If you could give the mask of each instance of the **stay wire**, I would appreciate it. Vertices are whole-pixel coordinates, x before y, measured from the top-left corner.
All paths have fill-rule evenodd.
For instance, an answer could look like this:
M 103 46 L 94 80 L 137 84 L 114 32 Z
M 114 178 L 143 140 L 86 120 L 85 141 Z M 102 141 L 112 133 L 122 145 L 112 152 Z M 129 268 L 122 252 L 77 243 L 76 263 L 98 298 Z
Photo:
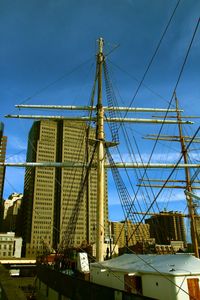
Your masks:
M 139 84 L 135 92 L 130 104 L 129 103 L 129 107 L 131 107 L 142 85 L 151 66 L 157 54 L 163 40 L 172 21 L 176 11 L 179 5 L 181 0 L 178 0 L 167 24 L 163 32 L 155 50 L 150 60 Z M 128 113 L 128 109 L 124 116 L 124 119 Z
M 24 104 L 26 103 L 34 97 L 40 94 L 44 91 L 48 89 L 50 87 L 54 85 L 58 82 L 69 76 L 76 71 L 81 67 L 90 61 L 91 61 L 91 58 L 88 59 L 74 68 L 70 71 L 66 73 L 65 73 L 61 76 L 55 80 L 51 82 L 45 86 L 38 90 L 30 96 L 26 98 L 22 101 L 21 100 L 20 104 Z
M 109 59 L 106 60 L 110 62 L 110 64 L 111 64 L 117 68 L 122 72 L 129 76 L 130 78 L 134 80 L 138 83 L 139 81 L 137 78 L 126 71 L 115 63 Z M 147 86 L 143 81 L 142 86 L 156 96 L 159 97 L 159 98 L 167 103 L 169 103 L 169 101 L 167 100 L 162 96 L 155 91 L 151 88 L 148 86 Z

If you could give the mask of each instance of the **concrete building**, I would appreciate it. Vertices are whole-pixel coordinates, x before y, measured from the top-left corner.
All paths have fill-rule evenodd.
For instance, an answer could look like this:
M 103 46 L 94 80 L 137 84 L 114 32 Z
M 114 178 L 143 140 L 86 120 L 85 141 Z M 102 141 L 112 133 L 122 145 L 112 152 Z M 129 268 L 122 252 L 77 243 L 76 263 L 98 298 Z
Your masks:
M 113 239 L 113 243 L 118 245 L 119 248 L 123 248 L 125 246 L 129 246 L 134 245 L 138 242 L 142 242 L 149 241 L 150 238 L 149 225 L 147 224 L 131 223 L 133 222 L 129 221 L 115 222 L 111 222 L 111 230 Z
M 96 226 L 97 175 L 95 169 L 91 169 L 91 173 L 88 176 L 87 169 L 77 168 L 69 168 L 38 167 L 34 168 L 27 168 L 25 173 L 24 198 L 22 205 L 23 225 L 24 254 L 28 257 L 35 256 L 46 251 L 51 251 L 68 246 L 70 240 L 70 246 L 80 246 L 85 241 L 88 243 L 94 243 L 96 239 Z M 95 161 L 96 155 L 93 155 L 94 151 L 94 143 L 90 140 L 95 138 L 95 129 L 89 128 L 84 122 L 54 121 L 45 121 L 34 122 L 30 131 L 27 155 L 27 161 L 40 162 L 75 162 L 84 163 L 89 162 L 93 156 Z M 105 183 L 105 232 L 108 224 L 107 186 Z M 88 147 L 85 146 L 88 142 L 87 135 L 89 135 L 90 142 Z
M 104 243 L 103 248 L 103 256 L 105 261 L 106 259 L 110 258 L 110 250 L 111 252 L 112 257 L 118 256 L 119 254 L 119 249 L 118 245 L 111 243 L 112 244 L 106 243 Z M 93 244 L 92 247 L 92 256 L 96 257 L 96 244 Z
M 2 229 L 3 211 L 3 190 L 4 186 L 5 172 L 5 167 L 0 167 L 0 230 Z M 7 137 L 5 136 L 3 136 L 4 125 L 1 121 L 0 124 L 0 162 L 4 162 L 5 161 L 6 149 L 7 141 Z
M 179 213 L 173 212 L 162 212 L 159 216 L 159 214 L 155 215 L 150 218 L 145 220 L 145 224 L 149 224 L 150 228 L 150 234 L 151 238 L 155 238 L 156 243 L 159 244 L 170 244 L 171 241 L 182 241 L 186 244 L 186 236 L 184 220 L 183 216 Z
M 9 232 L 5 233 L 0 233 L 0 257 L 3 258 L 10 258 L 12 257 L 19 258 L 21 257 L 22 243 L 22 238 L 20 237 L 15 237 L 15 233 L 13 232 Z
M 185 243 L 182 241 L 171 241 L 171 243 L 166 245 L 166 244 L 163 245 L 159 244 L 155 244 L 155 252 L 159 254 L 175 254 L 175 253 L 180 251 L 184 252 L 185 248 Z
M 13 193 L 7 198 L 9 199 L 4 200 L 3 205 L 3 222 L 2 231 L 5 232 L 11 232 L 9 231 L 15 232 L 18 234 L 20 231 L 20 220 L 21 216 L 20 213 L 21 203 L 23 196 L 22 194 L 14 193 Z

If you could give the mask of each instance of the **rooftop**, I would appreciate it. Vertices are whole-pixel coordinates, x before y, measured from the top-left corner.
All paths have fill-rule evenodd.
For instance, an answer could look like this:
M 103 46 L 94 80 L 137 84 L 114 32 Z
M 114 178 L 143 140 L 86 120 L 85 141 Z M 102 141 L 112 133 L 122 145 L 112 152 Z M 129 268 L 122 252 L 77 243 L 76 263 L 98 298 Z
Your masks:
M 103 269 L 108 269 L 112 271 L 126 272 L 133 273 L 160 273 L 169 275 L 174 276 L 189 275 L 200 274 L 200 259 L 197 258 L 189 254 L 184 254 L 162 255 L 143 255 L 127 254 L 99 263 L 94 263 L 90 265 L 93 267 L 97 267 Z

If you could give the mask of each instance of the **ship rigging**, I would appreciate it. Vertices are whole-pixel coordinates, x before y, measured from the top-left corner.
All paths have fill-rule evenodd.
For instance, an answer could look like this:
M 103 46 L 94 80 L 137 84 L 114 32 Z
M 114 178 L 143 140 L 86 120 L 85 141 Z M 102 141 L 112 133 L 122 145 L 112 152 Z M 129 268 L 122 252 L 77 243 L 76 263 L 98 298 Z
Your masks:
M 185 138 L 182 133 L 182 125 L 187 124 L 192 124 L 192 122 L 183 120 L 181 116 L 181 111 L 178 106 L 178 102 L 176 98 L 176 108 L 147 108 L 119 107 L 115 106 L 112 97 L 113 92 L 109 77 L 103 52 L 104 41 L 101 37 L 99 40 L 99 47 L 97 56 L 96 75 L 93 94 L 95 94 L 96 84 L 97 80 L 97 104 L 95 107 L 92 100 L 91 106 L 81 106 L 33 105 L 15 105 L 20 109 L 26 108 L 39 109 L 53 109 L 75 111 L 87 111 L 90 115 L 87 117 L 45 116 L 37 115 L 7 115 L 6 117 L 11 118 L 56 120 L 71 120 L 79 122 L 97 122 L 96 138 L 94 142 L 97 150 L 97 163 L 90 162 L 86 163 L 62 162 L 37 162 L 15 163 L 0 163 L 3 166 L 34 167 L 83 168 L 96 168 L 98 176 L 97 183 L 97 193 L 98 197 L 97 202 L 97 231 L 96 244 L 97 250 L 96 257 L 97 261 L 103 261 L 103 246 L 105 238 L 104 227 L 104 195 L 105 189 L 104 185 L 105 181 L 104 176 L 105 171 L 104 168 L 111 168 L 115 181 L 120 184 L 122 194 L 124 191 L 124 183 L 118 172 L 118 168 L 127 169 L 129 168 L 144 169 L 144 175 L 147 169 L 172 169 L 171 175 L 177 169 L 184 168 L 186 175 L 186 190 L 188 202 L 189 214 L 191 221 L 191 233 L 195 254 L 198 258 L 198 245 L 194 223 L 194 212 L 191 194 L 192 190 L 191 182 L 189 172 L 189 168 L 200 168 L 199 164 L 188 163 L 187 154 L 188 147 L 185 146 Z M 139 162 L 133 163 L 115 162 L 110 154 L 109 148 L 117 146 L 119 139 L 118 132 L 123 123 L 138 123 L 161 124 L 161 128 L 165 124 L 178 124 L 179 132 L 178 140 L 180 141 L 182 149 L 182 155 L 177 163 L 166 164 L 147 162 L 149 163 Z M 127 115 L 134 112 L 153 112 L 157 113 L 164 112 L 165 116 L 160 119 L 154 118 L 149 119 L 133 118 L 128 118 Z M 125 219 L 129 219 L 131 214 L 133 214 L 133 206 L 130 194 L 120 196 L 125 216 Z M 106 80 L 107 96 L 109 106 L 103 106 L 102 99 L 102 76 L 103 70 Z M 108 143 L 105 139 L 104 124 L 105 122 L 109 124 L 112 134 L 112 141 Z M 156 196 L 147 210 L 146 215 L 148 214 L 151 208 L 156 201 L 158 196 Z M 169 176 L 164 184 L 160 185 L 161 189 L 165 188 L 170 180 Z M 169 120 L 168 113 L 177 113 L 176 120 L 173 115 Z M 157 141 L 163 139 L 161 135 L 152 137 Z M 120 113 L 125 112 L 125 116 L 116 116 L 117 111 Z M 187 137 L 190 143 L 195 140 L 196 135 L 192 138 Z M 151 183 L 149 178 L 148 183 L 151 188 L 156 186 Z M 164 136 L 164 139 L 173 139 L 173 137 Z M 105 159 L 105 152 L 106 150 L 108 161 Z M 109 113 L 109 117 L 105 115 L 105 111 Z M 149 185 L 143 184 L 146 188 Z M 96 117 L 91 115 L 96 113 Z M 145 179 L 143 175 L 142 181 Z M 141 182 L 138 186 L 142 186 Z M 181 161 L 183 157 L 184 162 Z

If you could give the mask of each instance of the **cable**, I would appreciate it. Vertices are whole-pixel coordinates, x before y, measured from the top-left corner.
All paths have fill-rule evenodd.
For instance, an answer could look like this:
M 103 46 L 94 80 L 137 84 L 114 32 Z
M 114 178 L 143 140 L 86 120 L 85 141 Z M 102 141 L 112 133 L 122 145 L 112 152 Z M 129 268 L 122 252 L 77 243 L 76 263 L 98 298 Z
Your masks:
M 140 88 L 143 83 L 146 76 L 157 54 L 162 42 L 169 27 L 171 23 L 177 9 L 179 5 L 180 1 L 181 0 L 178 0 L 167 24 L 163 32 L 155 50 L 148 64 L 140 82 L 129 105 L 129 107 L 131 107 L 138 93 Z M 123 117 L 125 118 L 128 112 L 128 110 Z
M 115 63 L 109 59 L 106 61 L 108 61 L 114 66 L 120 70 L 122 72 L 129 76 L 129 77 L 137 82 L 139 82 L 139 80 L 137 78 L 130 74 Z M 159 94 L 153 90 L 153 89 L 148 86 L 147 86 L 143 81 L 142 86 L 148 90 L 153 94 L 158 97 L 162 100 L 166 102 L 167 103 L 169 103 L 169 101 L 167 100 Z
M 80 64 L 74 68 L 70 71 L 66 73 L 65 73 L 61 76 L 55 80 L 51 82 L 34 93 L 30 96 L 26 98 L 22 101 L 21 100 L 20 104 L 23 104 L 27 102 L 34 97 L 38 95 L 50 87 L 56 84 L 56 83 L 69 76 L 76 71 L 81 67 L 87 63 L 91 60 L 91 59 L 92 58 L 88 59 L 84 62 Z

